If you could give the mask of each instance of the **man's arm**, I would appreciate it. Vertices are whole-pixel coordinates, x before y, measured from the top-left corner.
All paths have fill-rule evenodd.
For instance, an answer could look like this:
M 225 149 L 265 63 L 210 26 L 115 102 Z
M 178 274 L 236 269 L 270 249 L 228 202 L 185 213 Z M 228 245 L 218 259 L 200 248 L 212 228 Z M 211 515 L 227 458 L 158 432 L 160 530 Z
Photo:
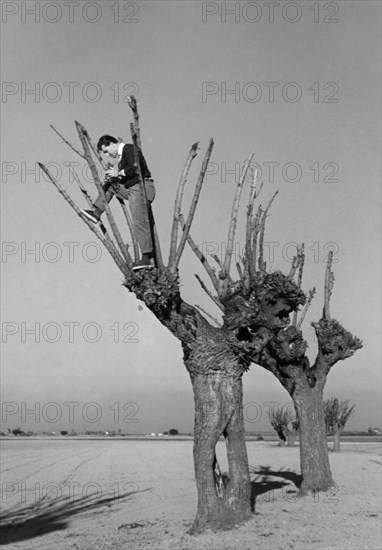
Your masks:
M 129 179 L 134 178 L 137 174 L 137 169 L 134 163 L 134 149 L 133 145 L 126 144 L 123 149 L 121 159 L 118 166 L 120 175 L 125 177 Z

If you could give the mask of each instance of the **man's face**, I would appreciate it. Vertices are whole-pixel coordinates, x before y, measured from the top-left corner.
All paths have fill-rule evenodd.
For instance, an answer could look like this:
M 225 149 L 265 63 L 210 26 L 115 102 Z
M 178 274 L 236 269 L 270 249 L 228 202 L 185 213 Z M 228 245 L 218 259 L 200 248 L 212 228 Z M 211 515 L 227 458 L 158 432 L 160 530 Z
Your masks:
M 116 158 L 118 154 L 118 143 L 111 143 L 108 145 L 103 145 L 101 149 L 102 153 L 103 153 L 107 156 L 111 157 L 112 158 Z

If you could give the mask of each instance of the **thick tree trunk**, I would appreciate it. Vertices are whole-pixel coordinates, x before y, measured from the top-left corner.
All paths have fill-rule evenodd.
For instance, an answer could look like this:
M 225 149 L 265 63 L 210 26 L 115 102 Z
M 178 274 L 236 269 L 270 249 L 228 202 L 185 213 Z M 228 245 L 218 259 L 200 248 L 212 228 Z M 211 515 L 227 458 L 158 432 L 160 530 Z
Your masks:
M 323 390 L 323 383 L 318 383 L 314 388 L 310 388 L 306 381 L 301 380 L 297 383 L 292 396 L 294 400 L 295 406 L 299 421 L 300 447 L 301 473 L 303 479 L 299 494 L 303 495 L 320 491 L 326 491 L 334 484 L 331 473 L 329 462 L 322 394 Z
M 248 520 L 251 516 L 250 498 L 251 489 L 247 453 L 245 442 L 242 394 L 242 376 L 228 376 L 218 373 L 205 375 L 200 374 L 194 375 L 192 381 L 194 393 L 195 411 L 194 460 L 195 473 L 198 495 L 198 504 L 197 515 L 190 533 L 197 533 L 207 530 L 218 531 L 232 528 Z M 227 479 L 223 479 L 216 475 L 215 460 L 215 447 L 221 435 L 225 435 L 229 470 Z
M 340 430 L 339 428 L 335 426 L 334 428 L 333 435 L 333 447 L 332 451 L 335 452 L 340 452 Z

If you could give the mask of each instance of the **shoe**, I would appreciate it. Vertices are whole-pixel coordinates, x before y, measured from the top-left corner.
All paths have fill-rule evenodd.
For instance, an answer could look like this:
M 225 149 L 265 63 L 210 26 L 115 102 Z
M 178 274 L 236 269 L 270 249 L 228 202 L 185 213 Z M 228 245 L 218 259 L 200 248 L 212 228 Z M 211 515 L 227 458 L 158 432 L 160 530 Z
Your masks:
M 136 271 L 143 269 L 151 269 L 153 268 L 153 264 L 152 266 L 150 259 L 146 258 L 142 258 L 139 262 L 134 265 L 133 270 Z
M 99 223 L 100 221 L 100 216 L 93 210 L 87 210 L 81 209 L 81 211 L 88 219 L 94 223 Z

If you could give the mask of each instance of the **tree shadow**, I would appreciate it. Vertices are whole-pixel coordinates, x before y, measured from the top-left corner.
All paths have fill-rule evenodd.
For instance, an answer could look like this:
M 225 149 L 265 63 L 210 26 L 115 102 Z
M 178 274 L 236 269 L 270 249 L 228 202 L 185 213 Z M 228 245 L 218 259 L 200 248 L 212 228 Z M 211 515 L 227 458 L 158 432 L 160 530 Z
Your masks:
M 131 491 L 120 494 L 111 494 L 107 495 L 102 498 L 97 498 L 98 494 L 92 494 L 75 499 L 72 497 L 50 499 L 45 496 L 32 504 L 25 507 L 15 507 L 2 514 L 0 522 L 0 532 L 1 544 L 5 545 L 30 539 L 52 532 L 66 529 L 69 525 L 68 518 L 77 514 L 98 509 L 105 506 L 110 508 L 115 502 L 135 502 L 135 496 L 140 492 L 144 492 L 151 489 L 146 489 L 142 491 Z
M 259 466 L 257 467 L 249 467 L 250 474 L 255 476 L 251 481 L 251 509 L 253 513 L 255 511 L 256 499 L 261 495 L 268 492 L 288 486 L 292 483 L 299 489 L 302 482 L 302 476 L 291 470 L 286 469 L 284 470 L 272 470 L 270 466 Z M 281 478 L 283 479 L 279 481 L 271 478 Z

